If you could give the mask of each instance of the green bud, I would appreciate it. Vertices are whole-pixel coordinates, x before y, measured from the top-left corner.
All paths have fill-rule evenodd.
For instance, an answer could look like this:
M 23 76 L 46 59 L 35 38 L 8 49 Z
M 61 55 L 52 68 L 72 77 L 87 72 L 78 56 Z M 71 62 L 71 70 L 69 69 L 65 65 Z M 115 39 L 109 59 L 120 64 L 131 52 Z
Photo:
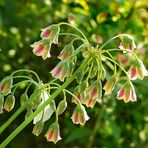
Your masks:
M 95 77 L 97 73 L 98 68 L 97 65 L 96 61 L 93 61 L 93 64 L 92 69 L 90 73 L 90 77 L 88 78 L 92 78 L 91 79 Z
M 85 91 L 88 87 L 88 85 L 89 85 L 87 81 L 84 81 L 80 83 L 80 87 L 79 88 L 80 92 L 81 92 Z
M 83 79 L 84 76 L 82 72 L 83 71 L 79 71 L 79 72 L 76 77 L 77 84 L 78 83 L 80 83 Z
M 56 111 L 56 107 L 55 102 L 53 99 L 52 102 L 49 104 L 52 110 L 55 111 Z
M 10 94 L 11 95 L 8 95 L 5 101 L 4 105 L 4 109 L 9 112 L 10 111 L 14 108 L 15 103 L 15 99 L 14 95 Z
M 13 80 L 11 76 L 7 76 L 9 77 L 5 77 L 0 83 L 0 92 L 4 94 L 5 96 L 9 94 L 11 92 L 11 88 L 13 83 Z
M 36 136 L 40 135 L 42 131 L 44 126 L 44 122 L 42 121 L 38 121 L 35 125 L 33 129 L 32 133 Z
M 4 97 L 1 93 L 0 96 L 0 114 L 3 113 L 3 107 L 4 101 Z
M 57 111 L 58 115 L 62 114 L 66 109 L 67 108 L 67 104 L 66 100 L 62 100 L 59 104 L 57 108 Z
M 20 103 L 22 107 L 26 102 L 28 99 L 27 93 L 23 93 L 20 98 Z

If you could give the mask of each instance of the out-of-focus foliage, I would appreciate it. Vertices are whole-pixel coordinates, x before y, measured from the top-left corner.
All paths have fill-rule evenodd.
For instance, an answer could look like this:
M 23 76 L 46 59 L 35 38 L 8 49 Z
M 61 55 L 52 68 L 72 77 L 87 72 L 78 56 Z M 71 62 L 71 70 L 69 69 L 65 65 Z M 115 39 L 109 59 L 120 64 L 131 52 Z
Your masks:
M 138 55 L 144 62 L 148 68 L 148 0 L 88 0 L 11 0 L 1 0 L 0 3 L 0 79 L 17 69 L 24 68 L 31 69 L 37 72 L 44 81 L 51 79 L 50 70 L 56 65 L 57 61 L 56 57 L 63 47 L 62 42 L 66 43 L 68 39 L 67 37 L 60 37 L 60 45 L 52 47 L 52 51 L 51 53 L 53 57 L 45 61 L 40 58 L 33 55 L 32 50 L 30 46 L 35 40 L 39 39 L 40 29 L 45 27 L 51 24 L 63 21 L 69 22 L 81 29 L 95 47 L 98 43 L 99 47 L 104 42 L 118 34 L 125 33 L 132 35 L 136 41 L 137 47 L 136 52 Z M 92 147 L 103 147 L 110 148 L 123 147 L 144 148 L 148 147 L 148 91 L 147 93 L 148 85 L 148 78 L 146 78 L 142 81 L 135 81 L 136 90 L 138 97 L 138 101 L 134 103 L 125 104 L 122 102 L 115 100 L 116 91 L 110 96 L 104 97 L 103 100 L 106 105 L 104 110 L 102 112 L 102 104 L 97 104 L 94 110 L 88 110 L 89 112 L 90 119 L 83 128 L 73 124 L 69 119 L 72 113 L 71 106 L 60 120 L 62 126 L 61 128 L 63 140 L 56 145 L 47 142 L 43 137 L 45 133 L 52 121 L 46 122 L 46 124 L 42 135 L 38 137 L 33 136 L 31 132 L 32 128 L 32 124 L 29 125 L 20 135 L 16 137 L 14 141 L 9 144 L 9 147 L 34 147 L 44 148 L 49 147 L 87 147 L 88 143 L 92 143 Z M 7 130 L 5 136 L 16 128 L 24 119 L 24 114 L 22 118 L 18 118 Z M 12 114 L 12 113 L 1 115 L 0 125 Z M 64 28 L 66 31 L 73 31 L 66 28 Z M 92 135 L 94 140 L 90 140 Z M 2 140 L 6 137 L 2 137 L 1 140 Z M 98 117 L 100 117 L 99 122 Z

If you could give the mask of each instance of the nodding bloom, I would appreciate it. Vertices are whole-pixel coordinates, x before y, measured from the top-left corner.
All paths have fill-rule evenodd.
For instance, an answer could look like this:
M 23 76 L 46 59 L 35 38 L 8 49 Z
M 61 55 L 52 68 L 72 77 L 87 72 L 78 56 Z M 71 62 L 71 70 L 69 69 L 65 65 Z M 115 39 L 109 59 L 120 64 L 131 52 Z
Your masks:
M 32 133 L 36 136 L 40 135 L 42 131 L 44 126 L 44 122 L 41 120 L 42 121 L 38 121 L 35 125 L 33 129 Z
M 131 68 L 129 70 L 129 77 L 132 79 L 130 80 L 134 80 L 138 78 L 142 80 L 143 80 L 144 76 L 148 76 L 148 72 L 145 67 L 142 61 L 140 60 L 138 60 L 138 62 L 136 66 L 134 67 L 135 66 L 131 66 Z
M 102 96 L 102 86 L 101 81 L 97 81 L 99 80 L 96 81 L 95 80 L 89 88 L 88 92 L 88 96 L 86 97 L 85 104 L 88 108 L 89 107 L 93 108 L 97 100 L 100 100 Z
M 132 101 L 133 102 L 137 100 L 135 91 L 134 87 L 132 83 L 125 83 L 124 86 L 123 85 L 119 91 L 118 90 L 117 97 L 118 101 L 119 100 L 123 99 L 125 103 L 129 103 L 127 102 Z
M 35 124 L 42 119 L 43 122 L 48 121 L 46 120 L 50 119 L 51 115 L 52 117 L 53 111 L 50 106 L 51 105 L 47 105 L 44 109 L 43 111 L 42 111 L 34 118 L 33 123 Z M 50 96 L 45 90 L 44 92 L 42 92 L 40 96 L 41 98 L 41 102 L 38 106 L 37 108 L 38 108 L 51 97 Z
M 119 49 L 124 49 L 133 51 L 136 47 L 135 43 L 132 37 L 128 35 L 127 37 L 124 37 L 119 46 Z
M 64 48 L 61 52 L 59 56 L 58 57 L 59 59 L 64 60 L 68 58 L 72 53 L 74 50 L 73 44 L 71 43 L 66 46 Z
M 33 48 L 33 53 L 37 56 L 42 56 L 43 60 L 44 59 L 51 57 L 50 52 L 51 44 L 48 40 L 44 39 L 46 40 L 41 40 L 37 42 L 36 42 L 30 46 Z
M 57 25 L 53 25 L 49 26 L 40 30 L 42 31 L 41 34 L 41 38 L 44 39 L 49 39 L 49 42 L 56 44 L 58 44 L 58 35 L 60 31 L 60 27 Z
M 6 77 L 0 82 L 0 93 L 4 94 L 5 96 L 9 94 L 10 92 L 11 94 L 11 89 L 13 81 L 12 77 L 10 76 Z
M 14 95 L 10 94 L 11 95 L 8 95 L 5 101 L 4 106 L 3 108 L 7 111 L 9 112 L 10 111 L 14 108 L 15 103 L 15 99 Z
M 117 80 L 116 75 L 115 75 L 111 76 L 111 77 L 105 84 L 103 88 L 105 90 L 105 94 L 111 94 L 115 87 Z
M 89 119 L 89 118 L 86 111 L 84 106 L 82 105 L 77 105 L 77 107 L 75 108 L 71 118 L 74 124 L 79 124 L 84 125 L 86 121 L 90 120 Z
M 60 128 L 58 123 L 56 122 L 52 124 L 49 128 L 46 134 L 45 135 L 45 136 L 48 142 L 49 141 L 50 141 L 56 144 L 58 141 L 62 139 L 60 136 Z
M 68 75 L 69 70 L 69 66 L 68 62 L 60 62 L 51 72 L 52 76 L 58 79 L 60 79 L 60 81 L 64 81 L 64 80 Z
M 118 54 L 117 59 L 121 65 L 125 67 L 128 66 L 129 62 L 130 64 L 130 59 L 128 54 Z

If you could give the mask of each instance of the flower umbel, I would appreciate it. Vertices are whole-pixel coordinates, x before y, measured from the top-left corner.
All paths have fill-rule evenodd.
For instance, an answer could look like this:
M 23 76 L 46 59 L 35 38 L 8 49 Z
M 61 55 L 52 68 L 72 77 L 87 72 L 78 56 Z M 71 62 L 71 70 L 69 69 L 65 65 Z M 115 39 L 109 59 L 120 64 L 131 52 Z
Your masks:
M 49 141 L 54 142 L 56 144 L 59 140 L 63 139 L 60 137 L 60 128 L 58 123 L 56 122 L 54 122 L 49 128 L 46 134 L 45 135 L 45 136 L 48 142 Z

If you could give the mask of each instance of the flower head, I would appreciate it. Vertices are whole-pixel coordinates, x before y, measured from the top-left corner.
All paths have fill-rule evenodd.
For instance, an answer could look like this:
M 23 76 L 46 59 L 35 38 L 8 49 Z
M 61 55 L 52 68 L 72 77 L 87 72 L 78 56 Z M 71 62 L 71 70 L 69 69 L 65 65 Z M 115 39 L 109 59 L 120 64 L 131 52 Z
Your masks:
M 41 40 L 37 42 L 36 42 L 30 46 L 33 48 L 33 53 L 37 56 L 42 56 L 43 60 L 44 59 L 51 57 L 50 52 L 51 44 L 48 40 L 44 39 L 45 40 Z
M 111 94 L 115 87 L 117 80 L 115 75 L 111 76 L 111 77 L 105 84 L 103 88 L 105 90 L 105 94 Z
M 69 69 L 69 64 L 66 62 L 60 62 L 51 72 L 52 76 L 56 78 L 62 80 L 60 81 L 64 81 L 64 80 L 67 76 Z
M 58 25 L 53 25 L 49 26 L 40 30 L 42 31 L 41 34 L 41 38 L 44 39 L 49 39 L 50 42 L 56 44 L 58 44 L 58 35 L 60 31 L 60 29 Z
M 61 52 L 59 56 L 58 57 L 59 59 L 64 60 L 68 58 L 72 53 L 74 50 L 74 48 L 71 42 L 70 44 L 69 44 L 66 46 L 65 47 Z
M 85 109 L 84 106 L 80 105 L 78 105 L 75 109 L 73 113 L 71 118 L 74 124 L 79 124 L 84 125 L 87 120 L 89 120 L 89 118 Z
M 134 80 L 138 78 L 142 80 L 143 80 L 144 76 L 147 76 L 148 74 L 148 72 L 145 67 L 142 61 L 140 60 L 138 60 L 138 62 L 136 66 L 131 66 L 129 70 L 129 76 L 131 80 Z
M 124 36 L 124 37 L 119 46 L 119 49 L 124 49 L 133 51 L 136 47 L 135 43 L 132 37 L 128 35 Z
M 56 122 L 52 124 L 49 128 L 46 134 L 45 135 L 45 136 L 48 142 L 49 141 L 54 142 L 56 144 L 59 140 L 63 139 L 60 137 L 60 128 L 58 123 Z
M 0 83 L 0 93 L 4 94 L 5 96 L 9 94 L 11 91 L 11 89 L 13 81 L 12 77 L 8 76 L 9 77 L 5 77 Z
M 133 102 L 137 100 L 135 91 L 134 87 L 132 83 L 125 83 L 123 87 L 120 87 L 122 88 L 118 91 L 117 95 L 117 99 L 121 100 L 122 98 L 126 104 L 127 103 L 130 101 L 132 101 Z

